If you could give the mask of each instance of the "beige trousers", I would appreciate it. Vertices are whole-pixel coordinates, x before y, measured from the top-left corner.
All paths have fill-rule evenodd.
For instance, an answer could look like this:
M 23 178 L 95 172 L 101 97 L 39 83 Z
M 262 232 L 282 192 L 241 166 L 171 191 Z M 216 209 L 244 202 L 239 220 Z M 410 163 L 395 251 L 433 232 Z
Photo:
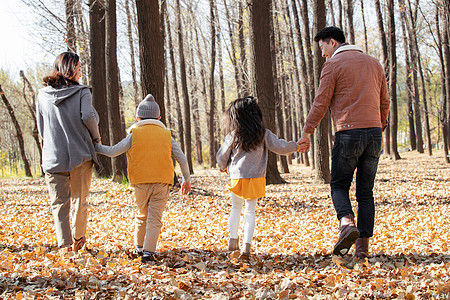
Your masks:
M 135 187 L 135 191 L 137 211 L 135 218 L 135 227 L 134 242 L 136 246 L 143 246 L 143 249 L 148 251 L 155 252 L 158 240 L 163 223 L 162 222 L 162 218 L 169 196 L 170 185 L 162 183 L 149 183 L 145 184 L 137 184 Z
M 93 161 L 87 161 L 69 172 L 55 173 L 45 172 L 45 177 L 49 192 L 51 204 L 58 244 L 58 246 L 69 246 L 73 244 L 73 238 L 80 239 L 86 235 L 88 204 L 86 200 L 89 194 L 93 169 Z M 72 218 L 73 231 L 71 230 L 70 221 L 70 214 Z

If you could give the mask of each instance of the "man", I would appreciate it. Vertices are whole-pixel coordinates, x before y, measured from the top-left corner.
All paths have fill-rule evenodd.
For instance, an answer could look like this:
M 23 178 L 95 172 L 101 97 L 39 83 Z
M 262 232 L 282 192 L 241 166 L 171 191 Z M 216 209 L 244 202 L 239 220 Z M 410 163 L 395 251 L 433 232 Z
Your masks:
M 323 65 L 319 86 L 315 100 L 306 120 L 299 143 L 303 149 L 309 150 L 310 144 L 309 137 L 330 108 L 334 126 L 335 140 L 332 152 L 331 181 L 331 196 L 340 224 L 340 235 L 332 252 L 336 255 L 346 255 L 356 240 L 355 257 L 364 258 L 368 256 L 369 238 L 373 236 L 375 210 L 373 194 L 373 189 L 382 143 L 382 130 L 386 128 L 390 102 L 388 96 L 386 80 L 382 66 L 375 58 L 363 53 L 359 47 L 345 43 L 345 36 L 341 29 L 331 26 L 323 29 L 313 38 L 318 43 L 323 55 L 327 60 Z M 356 199 L 358 206 L 357 228 L 355 225 L 353 212 L 349 196 L 349 191 L 355 169 L 357 169 L 356 178 Z

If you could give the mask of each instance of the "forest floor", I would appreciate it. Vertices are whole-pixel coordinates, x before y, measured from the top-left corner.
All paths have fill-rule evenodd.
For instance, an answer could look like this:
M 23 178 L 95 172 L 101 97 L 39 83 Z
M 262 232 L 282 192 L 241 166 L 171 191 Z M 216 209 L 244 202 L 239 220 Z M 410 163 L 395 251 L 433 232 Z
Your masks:
M 231 205 L 230 196 L 226 189 L 227 177 L 217 170 L 197 169 L 192 178 L 193 195 L 182 197 L 177 189 L 173 189 L 164 217 L 164 223 L 158 246 L 158 259 L 156 263 L 144 264 L 132 255 L 133 245 L 134 192 L 132 187 L 102 179 L 94 179 L 91 190 L 89 219 L 86 249 L 63 256 L 57 248 L 47 190 L 43 179 L 0 179 L 0 299 L 260 299 L 450 299 L 450 168 L 444 161 L 442 151 L 431 157 L 421 153 L 401 153 L 402 159 L 398 161 L 381 158 L 375 185 L 376 215 L 374 236 L 371 240 L 370 249 L 371 257 L 367 260 L 354 259 L 351 252 L 343 258 L 330 255 L 339 233 L 338 222 L 331 202 L 329 186 L 315 183 L 312 169 L 293 163 L 290 174 L 281 175 L 289 183 L 267 186 L 266 197 L 258 201 L 256 227 L 252 247 L 252 255 L 250 261 L 240 261 L 237 254 L 226 251 L 228 240 L 228 216 Z M 354 184 L 352 184 L 352 199 L 354 199 Z

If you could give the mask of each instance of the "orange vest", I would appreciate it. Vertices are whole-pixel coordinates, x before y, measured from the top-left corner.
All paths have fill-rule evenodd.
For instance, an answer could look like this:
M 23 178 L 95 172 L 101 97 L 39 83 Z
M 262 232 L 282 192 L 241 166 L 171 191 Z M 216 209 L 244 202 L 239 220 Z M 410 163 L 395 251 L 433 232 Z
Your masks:
M 134 185 L 144 183 L 165 183 L 173 185 L 174 173 L 174 168 L 171 153 L 171 134 L 169 130 L 156 125 L 149 124 L 136 127 L 132 129 L 132 146 L 127 152 L 129 182 Z

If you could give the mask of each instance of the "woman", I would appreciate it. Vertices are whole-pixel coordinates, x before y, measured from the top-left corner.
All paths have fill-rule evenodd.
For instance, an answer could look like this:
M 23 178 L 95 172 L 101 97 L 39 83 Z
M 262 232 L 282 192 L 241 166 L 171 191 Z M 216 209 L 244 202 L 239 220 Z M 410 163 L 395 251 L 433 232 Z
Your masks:
M 78 83 L 81 76 L 81 65 L 77 54 L 65 51 L 56 58 L 51 75 L 43 78 L 45 87 L 39 90 L 36 114 L 39 133 L 43 140 L 42 168 L 45 172 L 45 177 L 49 192 L 58 243 L 65 253 L 72 250 L 77 251 L 83 247 L 86 242 L 87 208 L 87 202 L 94 164 L 101 167 L 95 155 L 94 142 L 100 142 L 98 125 L 99 119 L 97 112 L 92 105 L 91 94 L 89 88 Z M 70 224 L 70 212 L 72 206 L 72 231 Z

